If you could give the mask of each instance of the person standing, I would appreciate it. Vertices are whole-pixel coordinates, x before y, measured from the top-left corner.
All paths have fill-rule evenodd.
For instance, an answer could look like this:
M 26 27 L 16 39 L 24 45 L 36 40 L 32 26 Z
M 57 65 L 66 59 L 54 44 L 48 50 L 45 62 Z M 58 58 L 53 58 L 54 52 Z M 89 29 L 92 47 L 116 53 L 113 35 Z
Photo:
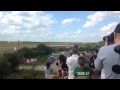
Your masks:
M 53 72 L 53 68 L 51 66 L 51 62 L 47 62 L 44 68 L 45 72 L 45 77 L 46 79 L 50 79 L 50 76 Z
M 58 58 L 58 75 L 61 79 L 62 77 L 62 73 L 63 69 L 69 70 L 68 69 L 66 62 L 66 58 L 63 52 L 62 52 L 60 56 Z
M 86 61 L 85 57 L 80 57 L 79 56 L 78 61 L 79 66 L 75 68 L 74 73 L 74 79 L 94 79 L 94 75 L 92 69 L 88 66 L 86 66 Z
M 101 71 L 103 68 L 104 66 L 105 79 L 120 79 L 120 74 L 118 74 L 115 72 L 114 72 L 113 68 L 117 63 L 119 66 L 118 62 L 119 58 L 119 54 L 114 51 L 114 48 L 118 45 L 120 45 L 120 22 L 116 27 L 114 31 L 114 43 L 116 43 L 108 46 L 105 46 L 101 47 L 98 53 L 97 58 L 95 61 L 95 69 Z M 107 44 L 107 39 L 106 42 Z
M 78 55 L 78 49 L 74 47 L 72 50 L 72 56 L 67 58 L 66 65 L 67 63 L 68 69 L 68 79 L 74 79 L 74 70 L 78 65 L 79 67 L 78 60 L 79 56 Z

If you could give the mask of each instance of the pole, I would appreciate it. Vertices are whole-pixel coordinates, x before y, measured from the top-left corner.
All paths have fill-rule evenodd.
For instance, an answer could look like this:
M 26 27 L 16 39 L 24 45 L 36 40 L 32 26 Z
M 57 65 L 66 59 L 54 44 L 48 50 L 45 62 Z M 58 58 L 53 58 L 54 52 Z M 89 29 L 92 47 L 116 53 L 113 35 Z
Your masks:
M 18 40 L 18 51 L 19 49 L 19 38 Z

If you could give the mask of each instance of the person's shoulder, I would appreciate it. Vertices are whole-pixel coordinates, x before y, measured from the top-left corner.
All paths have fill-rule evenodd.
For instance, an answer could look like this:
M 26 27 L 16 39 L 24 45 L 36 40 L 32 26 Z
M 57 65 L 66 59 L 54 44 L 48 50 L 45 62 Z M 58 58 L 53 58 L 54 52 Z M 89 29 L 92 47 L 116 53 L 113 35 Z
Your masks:
M 68 59 L 68 60 L 72 58 L 72 56 L 66 58 Z
M 101 50 L 107 48 L 116 46 L 118 44 L 111 44 L 113 45 L 103 46 L 99 49 Z
M 109 45 L 109 47 L 114 47 L 118 45 L 119 44 L 111 44 L 113 45 Z
M 102 46 L 99 50 L 99 52 L 104 53 L 105 51 L 106 50 L 110 47 L 106 46 Z
M 106 48 L 107 48 L 107 46 L 103 46 L 98 50 L 102 50 Z

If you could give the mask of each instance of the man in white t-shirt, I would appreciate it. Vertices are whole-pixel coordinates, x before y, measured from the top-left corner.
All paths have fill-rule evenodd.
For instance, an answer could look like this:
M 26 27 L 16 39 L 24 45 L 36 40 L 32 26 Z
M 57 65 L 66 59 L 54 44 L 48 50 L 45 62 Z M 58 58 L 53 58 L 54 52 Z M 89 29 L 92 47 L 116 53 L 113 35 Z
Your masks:
M 74 69 L 79 66 L 78 61 L 79 55 L 78 57 L 78 52 L 77 48 L 73 48 L 72 51 L 72 56 L 67 58 L 67 59 L 66 63 L 68 67 L 68 79 L 74 79 Z

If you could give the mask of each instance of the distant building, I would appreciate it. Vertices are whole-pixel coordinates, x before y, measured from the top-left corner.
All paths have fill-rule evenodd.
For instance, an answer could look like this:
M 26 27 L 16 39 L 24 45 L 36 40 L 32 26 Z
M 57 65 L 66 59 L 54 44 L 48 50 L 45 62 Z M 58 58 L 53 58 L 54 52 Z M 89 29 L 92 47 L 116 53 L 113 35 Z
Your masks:
M 14 47 L 14 51 L 18 50 L 16 49 L 18 48 Z

